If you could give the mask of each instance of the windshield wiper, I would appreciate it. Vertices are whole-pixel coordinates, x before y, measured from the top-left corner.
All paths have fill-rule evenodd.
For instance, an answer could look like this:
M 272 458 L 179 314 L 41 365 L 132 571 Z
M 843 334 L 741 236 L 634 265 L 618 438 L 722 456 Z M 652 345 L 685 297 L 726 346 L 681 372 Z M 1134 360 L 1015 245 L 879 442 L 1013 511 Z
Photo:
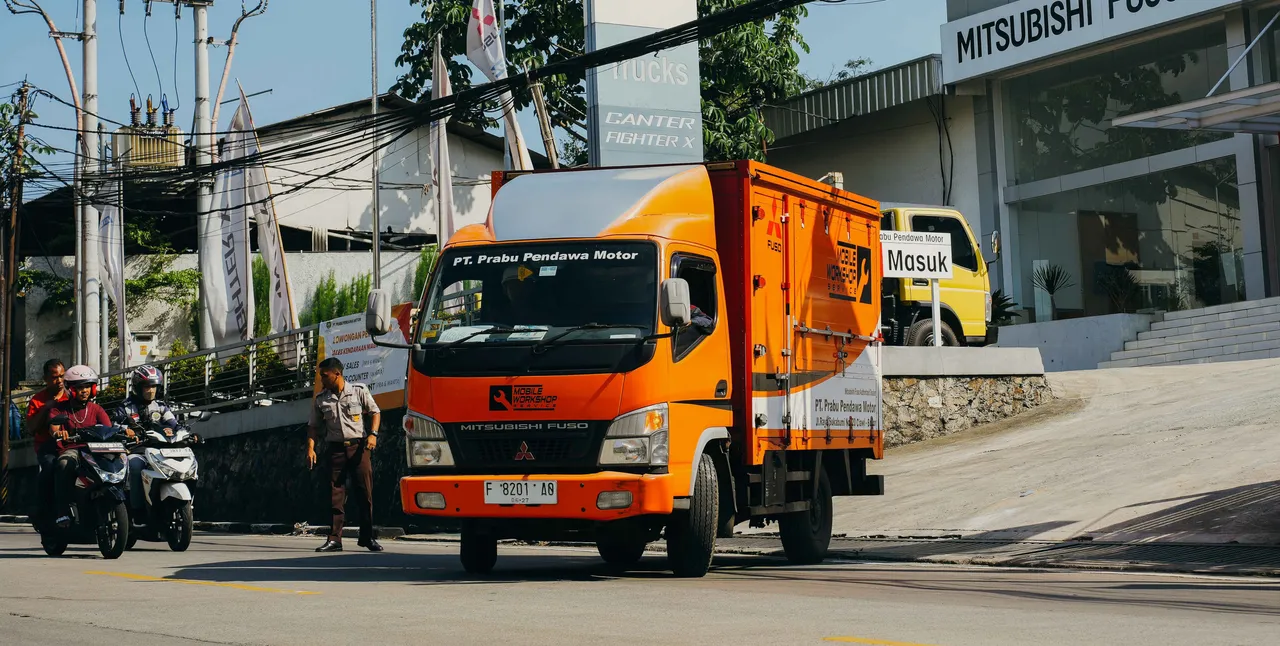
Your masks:
M 512 332 L 517 330 L 514 327 L 503 324 L 495 324 L 483 329 L 472 333 L 459 339 L 443 344 L 435 346 L 435 349 L 440 350 L 452 349 L 456 345 L 463 343 L 479 335 L 497 332 Z
M 593 322 L 585 324 L 571 327 L 564 330 L 559 333 L 540 340 L 533 347 L 533 353 L 538 354 L 544 351 L 546 347 L 554 343 L 564 337 L 575 332 L 585 330 L 594 330 L 620 328 L 635 328 L 635 325 L 613 324 L 604 324 Z

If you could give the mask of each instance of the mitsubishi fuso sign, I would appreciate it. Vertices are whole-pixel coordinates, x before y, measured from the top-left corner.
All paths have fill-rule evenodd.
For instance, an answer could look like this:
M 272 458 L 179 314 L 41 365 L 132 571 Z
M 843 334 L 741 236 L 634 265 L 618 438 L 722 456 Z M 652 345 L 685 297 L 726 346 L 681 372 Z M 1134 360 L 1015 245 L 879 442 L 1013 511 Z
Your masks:
M 703 161 L 703 148 L 698 47 L 697 42 L 589 70 L 587 76 L 589 150 L 591 166 L 610 166 L 699 162 Z M 587 51 L 594 51 L 697 19 L 696 0 L 584 0 Z
M 1150 29 L 1159 25 L 1241 4 L 1239 0 L 1022 0 L 944 24 L 941 29 L 944 82 L 949 84 L 987 75 L 994 72 L 1118 37 Z
M 885 278 L 941 279 L 949 279 L 953 276 L 951 237 L 950 233 L 881 231 L 880 235 L 883 273 Z

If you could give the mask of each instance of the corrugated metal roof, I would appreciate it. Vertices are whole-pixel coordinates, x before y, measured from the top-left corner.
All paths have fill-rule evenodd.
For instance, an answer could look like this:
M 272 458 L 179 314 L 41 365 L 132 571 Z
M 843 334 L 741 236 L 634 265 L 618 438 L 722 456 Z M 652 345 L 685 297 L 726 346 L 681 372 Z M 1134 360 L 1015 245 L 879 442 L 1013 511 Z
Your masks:
M 850 79 L 796 96 L 780 105 L 764 108 L 765 122 L 774 132 L 777 139 L 793 136 L 850 118 L 867 114 L 942 93 L 942 60 L 940 55 L 933 54 L 892 67 Z

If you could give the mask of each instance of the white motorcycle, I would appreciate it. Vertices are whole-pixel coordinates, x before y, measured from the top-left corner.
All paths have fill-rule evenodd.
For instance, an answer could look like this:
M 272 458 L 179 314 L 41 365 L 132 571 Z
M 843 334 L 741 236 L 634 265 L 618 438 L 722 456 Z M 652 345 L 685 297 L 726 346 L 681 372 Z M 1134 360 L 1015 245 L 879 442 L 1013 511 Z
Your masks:
M 193 528 L 193 495 L 189 484 L 198 479 L 198 464 L 191 447 L 204 441 L 184 426 L 171 429 L 146 419 L 135 424 L 135 432 L 141 431 L 140 439 L 130 447 L 130 454 L 143 456 L 147 465 L 141 474 L 146 511 L 134 510 L 134 525 L 128 537 L 128 548 L 132 550 L 138 539 L 153 542 L 167 542 L 172 551 L 183 552 L 190 546 Z M 205 418 L 201 412 L 188 414 L 190 419 L 201 420 Z

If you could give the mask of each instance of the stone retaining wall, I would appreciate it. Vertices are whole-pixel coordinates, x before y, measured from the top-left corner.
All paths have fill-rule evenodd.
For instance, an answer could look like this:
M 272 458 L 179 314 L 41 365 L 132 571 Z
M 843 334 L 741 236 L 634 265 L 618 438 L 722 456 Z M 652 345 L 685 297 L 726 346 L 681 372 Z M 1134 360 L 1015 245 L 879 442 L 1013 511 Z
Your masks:
M 1045 376 L 939 377 L 928 378 L 894 377 L 884 379 L 883 415 L 886 430 L 885 447 L 899 446 L 955 433 L 972 427 L 997 421 L 1027 411 L 1053 399 L 1052 390 Z

